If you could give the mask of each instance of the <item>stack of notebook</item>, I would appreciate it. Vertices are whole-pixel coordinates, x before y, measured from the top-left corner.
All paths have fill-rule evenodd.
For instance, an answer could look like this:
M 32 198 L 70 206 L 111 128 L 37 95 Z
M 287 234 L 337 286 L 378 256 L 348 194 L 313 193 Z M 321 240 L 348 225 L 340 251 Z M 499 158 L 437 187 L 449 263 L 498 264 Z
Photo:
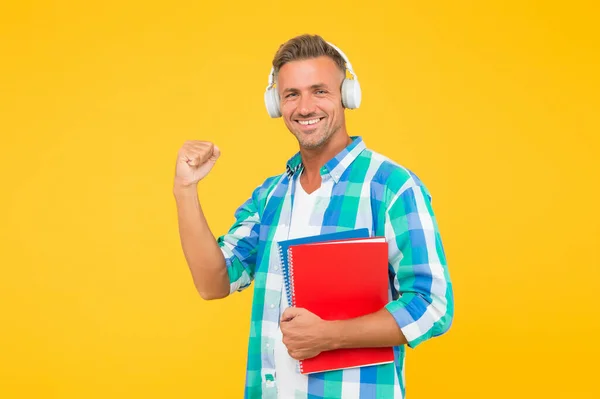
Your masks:
M 343 232 L 326 234 L 278 242 L 286 293 L 290 306 L 305 308 L 325 320 L 345 320 L 373 313 L 382 309 L 388 303 L 388 248 L 384 237 L 370 237 L 367 228 Z M 341 349 L 323 352 L 316 356 L 299 362 L 300 373 L 306 374 L 393 362 L 394 358 L 392 347 L 379 348 L 363 348 Z

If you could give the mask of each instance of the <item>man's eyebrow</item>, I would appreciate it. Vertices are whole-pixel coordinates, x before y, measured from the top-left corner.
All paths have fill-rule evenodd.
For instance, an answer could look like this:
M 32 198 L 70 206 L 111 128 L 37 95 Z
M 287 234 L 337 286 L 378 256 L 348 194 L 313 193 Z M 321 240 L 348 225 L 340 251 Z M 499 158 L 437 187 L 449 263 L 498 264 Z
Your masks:
M 324 83 L 318 83 L 310 86 L 311 89 L 316 89 L 325 88 L 329 87 Z M 292 92 L 296 92 L 300 90 L 296 88 L 287 88 L 283 90 L 283 93 Z

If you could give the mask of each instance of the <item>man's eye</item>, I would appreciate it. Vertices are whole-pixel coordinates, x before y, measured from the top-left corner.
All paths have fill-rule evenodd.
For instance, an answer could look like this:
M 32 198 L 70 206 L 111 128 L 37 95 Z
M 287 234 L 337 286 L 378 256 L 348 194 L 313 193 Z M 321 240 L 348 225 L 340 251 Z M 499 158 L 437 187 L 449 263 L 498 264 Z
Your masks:
M 324 94 L 327 92 L 324 90 L 319 90 L 318 89 L 317 94 Z
M 294 96 L 297 94 L 295 93 L 290 93 L 288 94 L 284 97 L 289 98 L 292 96 Z

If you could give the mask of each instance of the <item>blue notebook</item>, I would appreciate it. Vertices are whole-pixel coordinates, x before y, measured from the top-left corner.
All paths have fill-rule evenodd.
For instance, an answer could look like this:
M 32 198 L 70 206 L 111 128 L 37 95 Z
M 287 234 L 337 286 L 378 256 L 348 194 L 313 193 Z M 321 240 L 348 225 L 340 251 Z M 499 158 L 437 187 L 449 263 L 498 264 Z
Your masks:
M 317 235 L 287 240 L 278 242 L 279 254 L 282 270 L 288 302 L 293 307 L 292 288 L 290 282 L 288 256 L 288 250 L 290 246 L 311 243 L 345 239 L 362 238 L 366 238 L 370 237 L 369 230 L 368 228 L 362 228 L 351 230 Z

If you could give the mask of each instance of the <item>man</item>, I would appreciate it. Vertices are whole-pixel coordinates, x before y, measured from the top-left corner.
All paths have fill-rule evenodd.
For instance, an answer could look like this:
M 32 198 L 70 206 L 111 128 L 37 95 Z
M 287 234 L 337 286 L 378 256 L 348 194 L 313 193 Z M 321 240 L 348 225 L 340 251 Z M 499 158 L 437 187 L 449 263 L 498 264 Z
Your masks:
M 405 394 L 404 363 L 406 345 L 413 348 L 423 341 L 447 332 L 453 318 L 453 294 L 441 240 L 426 188 L 414 174 L 385 157 L 368 149 L 361 137 L 348 136 L 343 107 L 357 107 L 360 100 L 360 90 L 347 81 L 342 95 L 346 74 L 345 56 L 318 36 L 303 35 L 292 39 L 280 47 L 273 61 L 276 102 L 266 103 L 271 116 L 281 115 L 286 126 L 299 142 L 299 152 L 290 159 L 283 174 L 267 178 L 235 213 L 236 221 L 228 232 L 215 240 L 203 214 L 197 194 L 197 183 L 210 172 L 220 155 L 220 149 L 212 143 L 200 141 L 185 142 L 178 155 L 174 187 L 182 247 L 199 295 L 208 300 L 222 298 L 255 284 L 250 331 L 245 398 L 403 398 Z M 351 320 L 325 321 L 305 309 L 289 307 L 286 300 L 277 248 L 278 241 L 305 236 L 368 227 L 372 235 L 385 236 L 389 245 L 390 303 L 378 312 Z M 394 346 L 395 363 L 321 373 L 307 376 L 296 372 L 296 362 L 336 348 L 375 347 Z

